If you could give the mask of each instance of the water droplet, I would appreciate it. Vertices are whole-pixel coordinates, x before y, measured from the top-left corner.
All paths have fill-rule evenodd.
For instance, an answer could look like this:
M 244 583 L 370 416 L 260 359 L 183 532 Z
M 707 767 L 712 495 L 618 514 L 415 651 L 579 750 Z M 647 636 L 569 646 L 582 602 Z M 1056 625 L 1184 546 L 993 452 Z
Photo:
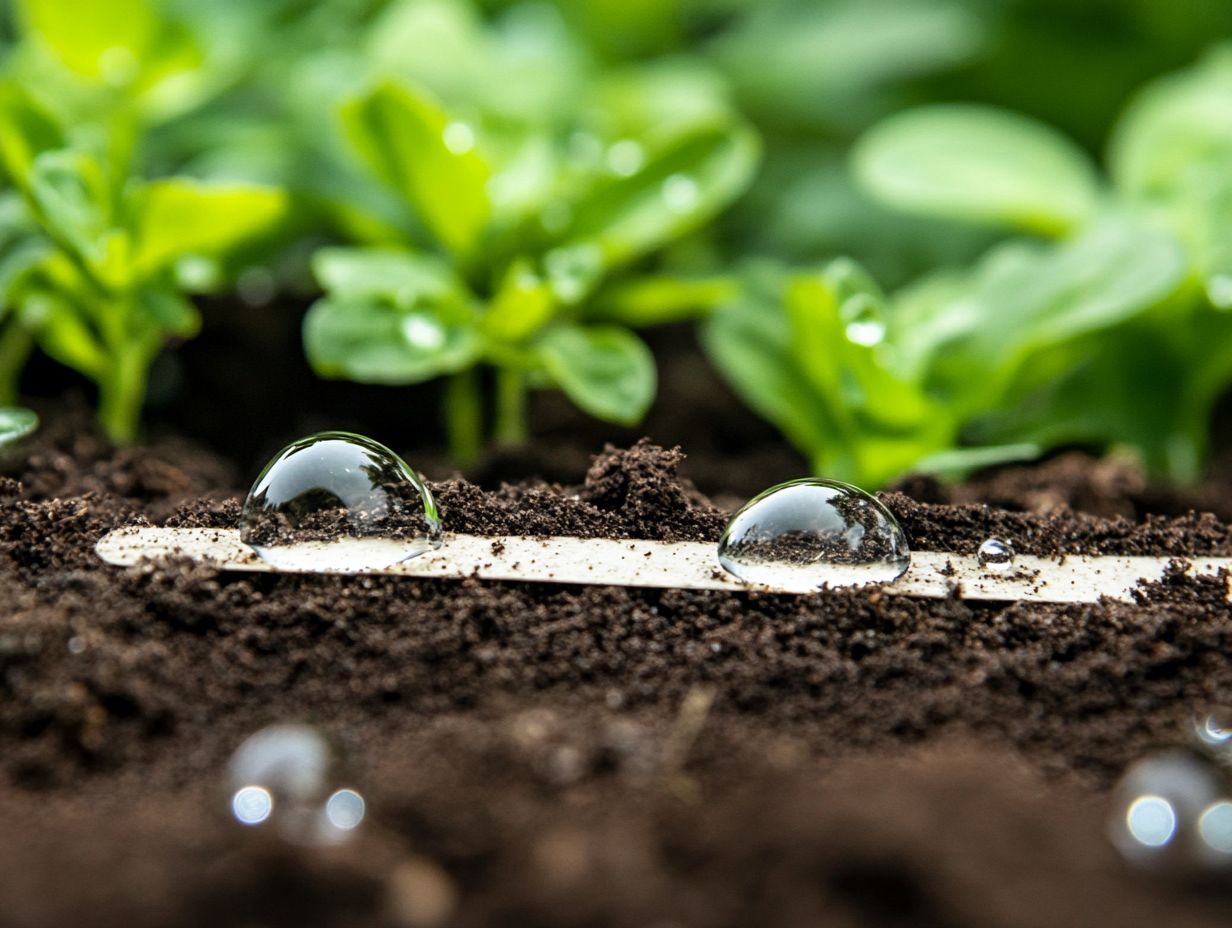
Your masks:
M 607 163 L 610 170 L 617 175 L 627 177 L 637 173 L 645 163 L 645 154 L 641 145 L 635 141 L 626 139 L 613 143 L 609 148 L 607 154 Z
M 446 343 L 446 333 L 438 321 L 431 317 L 419 314 L 406 315 L 401 323 L 401 330 L 403 337 L 410 346 L 427 351 L 437 350 Z
M 339 755 L 319 732 L 304 724 L 279 724 L 262 729 L 244 741 L 234 753 L 227 767 L 226 780 L 231 815 L 241 824 L 251 827 L 271 825 L 289 842 L 309 845 L 335 844 L 346 839 L 364 819 L 365 803 L 361 793 L 342 783 L 344 773 Z
M 1225 867 L 1232 863 L 1232 801 L 1220 799 L 1206 807 L 1199 816 L 1197 826 L 1201 857 L 1208 867 Z
M 1216 707 L 1208 712 L 1195 717 L 1193 721 L 1194 732 L 1199 742 L 1203 745 L 1210 748 L 1232 748 L 1232 709 L 1225 707 Z
M 841 317 L 845 323 L 845 335 L 851 342 L 866 347 L 872 347 L 884 341 L 886 330 L 885 323 L 875 302 L 866 294 L 857 294 L 845 300 L 841 308 Z
M 697 182 L 691 177 L 681 174 L 673 174 L 665 179 L 662 186 L 662 194 L 665 204 L 670 211 L 677 213 L 687 213 L 695 209 L 700 198 L 700 192 Z
M 1005 540 L 993 537 L 982 542 L 977 551 L 977 559 L 980 567 L 987 571 L 998 572 L 1005 572 L 1012 569 L 1015 553 L 1011 545 Z
M 74 655 L 83 653 L 85 649 L 85 641 L 79 636 L 71 636 L 67 642 L 67 650 Z
M 893 581 L 908 569 L 910 558 L 906 537 L 893 515 L 878 500 L 856 487 L 836 481 L 810 478 L 783 483 L 759 494 L 733 516 L 719 543 L 718 555 L 721 566 L 741 579 L 795 592 L 806 592 L 821 588 Z
M 240 272 L 236 279 L 236 290 L 240 300 L 249 306 L 258 307 L 267 305 L 273 301 L 277 291 L 277 282 L 274 274 L 270 269 L 259 265 L 254 265 L 246 268 Z
M 1206 291 L 1209 300 L 1214 307 L 1221 310 L 1232 309 L 1232 275 L 1226 274 L 1215 274 L 1206 281 Z
M 345 572 L 384 568 L 441 546 L 441 531 L 438 511 L 428 488 L 398 456 L 381 444 L 363 436 L 342 432 L 324 432 L 290 444 L 272 459 L 257 478 L 244 503 L 240 539 L 266 561 L 282 569 Z
M 1172 869 L 1191 869 L 1207 857 L 1201 822 L 1204 816 L 1221 798 L 1223 783 L 1217 767 L 1204 759 L 1185 751 L 1176 750 L 1155 755 L 1139 761 L 1129 768 L 1114 791 L 1110 837 L 1125 858 L 1139 865 Z M 1215 811 L 1205 827 L 1216 843 L 1232 833 L 1223 831 L 1225 812 Z
M 465 123 L 456 121 L 448 124 L 443 131 L 443 140 L 447 149 L 454 155 L 465 155 L 475 148 L 475 135 L 471 127 Z

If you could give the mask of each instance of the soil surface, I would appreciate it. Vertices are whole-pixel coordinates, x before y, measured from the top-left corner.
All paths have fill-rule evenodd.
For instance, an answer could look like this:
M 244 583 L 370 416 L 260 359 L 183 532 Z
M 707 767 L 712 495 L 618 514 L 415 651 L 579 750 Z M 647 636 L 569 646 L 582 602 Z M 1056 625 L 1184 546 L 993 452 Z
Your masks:
M 1132 603 L 1058 606 L 905 599 L 870 589 L 797 596 L 352 577 L 240 575 L 180 562 L 109 569 L 91 547 L 110 528 L 137 522 L 230 527 L 239 523 L 241 473 L 182 441 L 115 453 L 79 427 L 51 423 L 0 483 L 0 926 L 65 926 L 682 926 L 1225 926 L 1232 893 L 1131 870 L 1108 844 L 1109 791 L 1126 764 L 1158 747 L 1188 744 L 1193 718 L 1232 693 L 1232 625 L 1222 583 L 1172 577 Z M 1227 515 L 1227 484 L 1184 495 L 1148 487 L 1128 465 L 1073 455 L 950 488 L 917 478 L 882 496 L 917 548 L 970 553 L 991 534 L 1027 553 L 1232 554 L 1232 527 L 1214 516 L 1185 513 L 1195 500 Z M 539 482 L 485 489 L 457 478 L 432 483 L 447 531 L 716 540 L 737 497 L 710 501 L 678 475 L 682 454 L 645 443 L 604 451 L 568 485 Z M 230 819 L 222 772 L 242 739 L 270 723 L 311 722 L 346 751 L 348 786 L 363 792 L 369 814 L 351 841 L 332 848 L 294 847 Z

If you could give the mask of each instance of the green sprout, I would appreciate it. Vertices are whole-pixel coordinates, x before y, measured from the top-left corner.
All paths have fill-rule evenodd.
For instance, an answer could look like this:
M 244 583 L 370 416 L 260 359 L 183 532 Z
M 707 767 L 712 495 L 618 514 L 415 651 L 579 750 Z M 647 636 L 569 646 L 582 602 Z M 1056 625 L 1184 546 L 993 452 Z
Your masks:
M 709 308 L 726 289 L 723 282 L 668 273 L 629 273 L 711 219 L 745 188 L 757 163 L 758 146 L 752 131 L 734 115 L 703 70 L 619 72 L 593 80 L 577 65 L 579 101 L 561 97 L 558 79 L 524 82 L 517 89 L 533 99 L 490 100 L 453 113 L 422 83 L 404 77 L 380 79 L 344 104 L 340 115 L 346 138 L 364 168 L 397 195 L 418 230 L 402 241 L 321 249 L 312 264 L 325 295 L 311 307 L 304 324 L 305 351 L 318 375 L 379 384 L 411 384 L 446 376 L 445 425 L 455 460 L 473 462 L 487 440 L 518 444 L 528 437 L 527 396 L 532 389 L 558 389 L 586 413 L 607 421 L 632 425 L 642 418 L 656 393 L 656 371 L 651 353 L 632 328 L 686 317 Z M 504 53 L 497 39 L 454 23 L 473 48 L 455 52 L 465 65 L 432 59 L 440 69 L 464 69 L 436 82 L 481 85 L 475 71 L 498 67 Z M 509 92 L 494 73 L 485 93 Z M 489 409 L 482 400 L 489 377 L 495 391 Z

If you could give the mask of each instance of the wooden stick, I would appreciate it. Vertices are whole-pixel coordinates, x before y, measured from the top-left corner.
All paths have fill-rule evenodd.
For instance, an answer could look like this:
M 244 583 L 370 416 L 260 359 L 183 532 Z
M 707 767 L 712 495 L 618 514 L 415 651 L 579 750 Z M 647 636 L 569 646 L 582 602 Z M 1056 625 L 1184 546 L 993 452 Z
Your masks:
M 741 581 L 718 566 L 715 544 L 705 543 L 551 537 L 448 535 L 442 548 L 383 569 L 358 572 L 424 578 L 477 578 L 489 580 L 711 590 L 785 592 Z M 975 557 L 933 552 L 912 552 L 910 570 L 894 582 L 878 587 L 886 593 L 931 598 L 958 597 L 979 600 L 1087 603 L 1106 597 L 1128 601 L 1141 583 L 1159 581 L 1174 558 L 1104 556 L 1016 557 L 1010 570 L 1000 574 L 981 567 Z M 263 561 L 241 541 L 237 529 L 135 528 L 114 530 L 99 541 L 95 550 L 104 561 L 124 567 L 147 559 L 188 558 L 226 570 L 268 572 L 351 573 L 326 567 L 290 572 Z M 1204 557 L 1181 560 L 1191 576 L 1217 576 L 1222 569 L 1232 573 L 1232 558 Z M 329 543 L 318 543 L 322 562 L 328 565 Z

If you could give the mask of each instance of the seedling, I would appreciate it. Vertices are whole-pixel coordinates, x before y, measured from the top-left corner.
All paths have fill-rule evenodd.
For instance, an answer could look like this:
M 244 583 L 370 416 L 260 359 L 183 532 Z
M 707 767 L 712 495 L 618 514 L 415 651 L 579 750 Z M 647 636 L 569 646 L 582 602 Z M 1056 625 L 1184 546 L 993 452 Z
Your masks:
M 545 126 L 502 131 L 480 118 L 470 123 L 452 115 L 421 86 L 383 81 L 349 102 L 341 113 L 347 139 L 367 169 L 397 194 L 424 230 L 423 243 L 324 249 L 315 256 L 314 271 L 326 295 L 312 307 L 304 323 L 305 350 L 318 374 L 372 383 L 407 384 L 448 376 L 445 403 L 447 433 L 456 460 L 473 461 L 484 441 L 481 368 L 494 371 L 493 438 L 515 444 L 527 438 L 527 390 L 557 388 L 582 410 L 606 421 L 632 425 L 642 417 L 655 394 L 656 374 L 651 353 L 630 327 L 680 317 L 712 282 L 646 281 L 653 293 L 604 290 L 605 284 L 630 263 L 654 253 L 715 215 L 745 187 L 756 161 L 757 147 L 750 130 L 717 104 L 690 118 L 656 126 L 649 121 L 661 86 L 645 77 L 602 89 L 610 97 L 618 90 L 642 114 L 600 113 L 609 124 L 631 123 L 610 138 L 579 128 L 561 144 Z

